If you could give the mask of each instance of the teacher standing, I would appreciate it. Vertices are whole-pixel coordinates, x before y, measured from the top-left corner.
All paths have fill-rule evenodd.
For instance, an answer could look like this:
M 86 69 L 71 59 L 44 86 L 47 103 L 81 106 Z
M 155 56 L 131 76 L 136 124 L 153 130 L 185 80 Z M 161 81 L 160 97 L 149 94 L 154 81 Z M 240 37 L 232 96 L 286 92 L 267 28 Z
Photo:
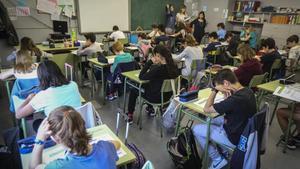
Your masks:
M 203 37 L 205 33 L 205 28 L 207 24 L 205 17 L 205 13 L 202 11 L 200 12 L 199 11 L 198 18 L 195 19 L 195 20 L 191 22 L 191 26 L 193 31 L 193 35 L 198 43 L 200 44 Z

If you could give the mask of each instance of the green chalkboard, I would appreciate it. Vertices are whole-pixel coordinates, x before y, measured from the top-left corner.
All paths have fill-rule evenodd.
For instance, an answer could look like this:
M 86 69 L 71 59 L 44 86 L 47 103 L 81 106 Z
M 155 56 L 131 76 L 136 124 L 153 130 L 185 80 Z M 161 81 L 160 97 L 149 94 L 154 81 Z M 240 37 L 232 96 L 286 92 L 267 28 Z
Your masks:
M 165 22 L 165 8 L 166 4 L 173 4 L 175 7 L 175 12 L 179 11 L 180 6 L 184 3 L 184 0 L 131 0 L 131 30 L 135 30 L 138 26 L 140 26 L 145 30 L 150 30 L 153 23 L 158 24 L 164 24 Z

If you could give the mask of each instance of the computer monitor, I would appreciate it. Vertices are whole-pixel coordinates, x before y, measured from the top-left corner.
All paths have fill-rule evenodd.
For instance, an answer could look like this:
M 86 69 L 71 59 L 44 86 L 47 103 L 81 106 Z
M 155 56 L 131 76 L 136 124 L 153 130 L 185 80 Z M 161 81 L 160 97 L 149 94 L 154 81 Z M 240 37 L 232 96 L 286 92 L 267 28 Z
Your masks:
M 59 32 L 63 34 L 66 34 L 64 33 L 68 32 L 68 26 L 66 21 L 53 21 L 53 31 L 55 32 Z

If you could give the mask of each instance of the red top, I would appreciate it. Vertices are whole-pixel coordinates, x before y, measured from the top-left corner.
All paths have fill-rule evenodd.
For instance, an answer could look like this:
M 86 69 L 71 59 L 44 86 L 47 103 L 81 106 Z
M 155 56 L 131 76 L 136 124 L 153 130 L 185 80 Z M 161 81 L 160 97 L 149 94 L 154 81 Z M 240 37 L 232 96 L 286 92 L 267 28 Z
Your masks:
M 234 72 L 236 75 L 240 83 L 244 86 L 248 86 L 253 76 L 262 74 L 263 73 L 262 68 L 262 66 L 260 62 L 256 59 L 252 59 L 250 60 L 249 60 L 240 65 Z

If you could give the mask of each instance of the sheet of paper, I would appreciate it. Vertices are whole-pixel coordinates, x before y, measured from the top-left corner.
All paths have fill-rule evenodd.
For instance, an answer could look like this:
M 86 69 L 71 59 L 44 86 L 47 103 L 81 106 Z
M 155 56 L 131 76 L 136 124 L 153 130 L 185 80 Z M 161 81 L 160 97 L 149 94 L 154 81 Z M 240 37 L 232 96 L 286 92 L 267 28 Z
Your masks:
M 207 98 L 204 98 L 200 99 L 193 104 L 195 104 L 201 107 L 202 108 L 204 108 L 205 104 L 206 104 Z M 223 95 L 219 93 L 218 95 L 217 93 L 216 99 L 215 97 L 214 103 L 218 103 L 224 100 L 224 96 Z
M 64 5 L 62 6 L 66 5 L 69 5 L 74 6 L 74 1 L 72 0 L 58 0 L 58 5 Z
M 71 52 L 72 54 L 77 55 L 77 52 L 79 51 L 75 50 Z
M 134 75 L 137 77 L 139 77 L 139 73 L 138 73 Z
M 16 16 L 29 16 L 30 14 L 30 8 L 28 7 L 23 7 L 17 6 L 16 9 Z
M 73 9 L 73 7 L 71 6 L 65 6 L 63 10 L 65 16 L 69 17 L 70 19 L 72 17 Z
M 39 10 L 43 12 L 50 13 L 48 14 L 52 14 L 54 13 L 56 9 L 56 5 L 55 2 L 47 0 L 37 0 L 37 10 Z
M 114 58 L 109 58 L 108 61 L 109 64 L 113 64 L 114 62 Z
M 285 87 L 277 87 L 273 94 L 280 97 L 294 101 L 299 102 L 300 102 L 300 84 L 298 83 L 296 83 L 296 84 L 284 86 Z
M 55 11 L 53 11 L 55 12 L 51 14 L 51 20 L 60 20 L 60 16 L 62 9 L 62 7 L 58 6 L 57 6 Z

